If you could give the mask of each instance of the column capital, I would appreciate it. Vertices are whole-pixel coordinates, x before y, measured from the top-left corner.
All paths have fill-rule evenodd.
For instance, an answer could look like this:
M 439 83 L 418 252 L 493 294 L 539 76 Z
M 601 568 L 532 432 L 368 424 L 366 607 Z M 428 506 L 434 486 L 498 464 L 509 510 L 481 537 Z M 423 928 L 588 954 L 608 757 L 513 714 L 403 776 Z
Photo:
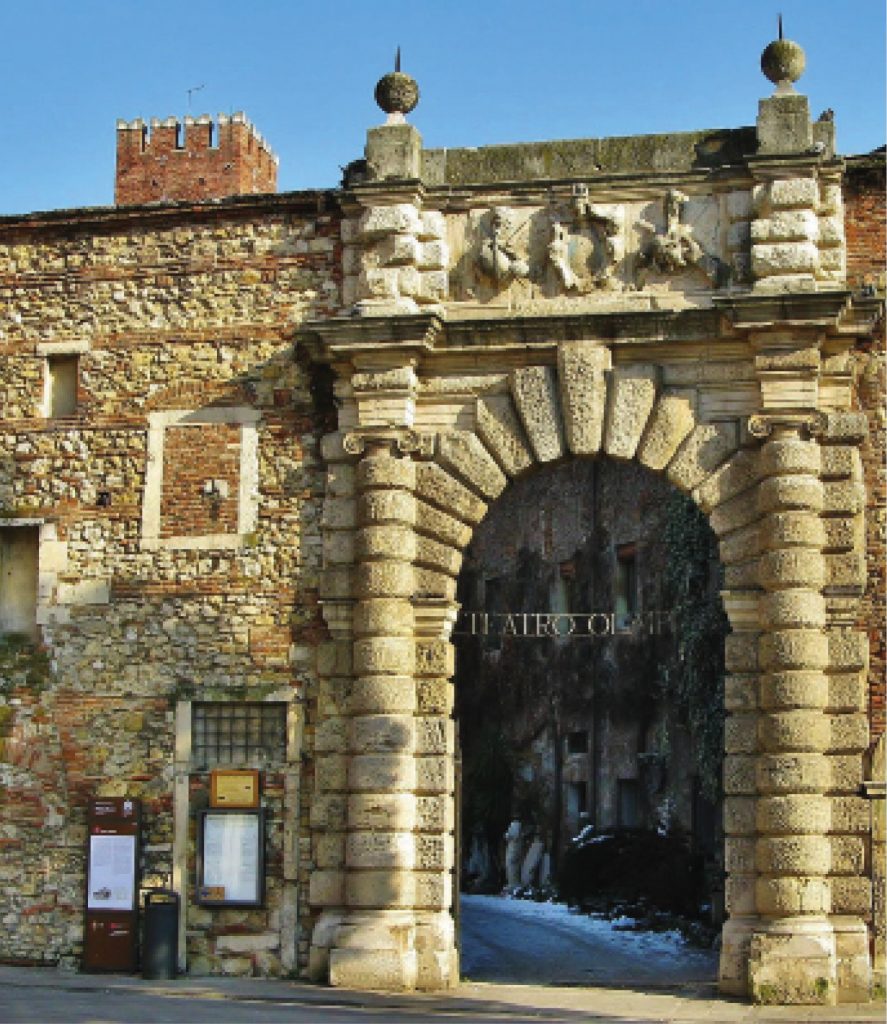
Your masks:
M 748 417 L 747 425 L 748 433 L 753 437 L 762 441 L 774 436 L 789 434 L 804 438 L 815 438 L 824 435 L 827 427 L 827 418 L 823 412 L 775 412 L 773 413 L 757 413 Z

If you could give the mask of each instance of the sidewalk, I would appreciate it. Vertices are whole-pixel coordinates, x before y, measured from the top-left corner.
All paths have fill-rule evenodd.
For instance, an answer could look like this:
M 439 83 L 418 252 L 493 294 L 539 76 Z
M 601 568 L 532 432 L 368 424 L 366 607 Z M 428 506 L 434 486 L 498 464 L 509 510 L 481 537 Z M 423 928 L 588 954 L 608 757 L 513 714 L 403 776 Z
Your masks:
M 553 1012 L 577 1014 L 582 1020 L 696 1022 L 715 1024 L 739 1022 L 832 1022 L 885 1021 L 885 1004 L 852 1004 L 833 1007 L 755 1007 L 740 1001 L 718 998 L 712 986 L 688 986 L 674 991 L 642 992 L 624 988 L 563 988 L 466 982 L 450 992 L 427 994 L 370 993 L 321 987 L 301 982 L 275 979 L 187 977 L 164 981 L 146 981 L 137 976 L 61 973 L 52 968 L 30 968 L 0 965 L 0 994 L 16 989 L 55 990 L 63 998 L 65 992 L 118 991 L 193 999 L 295 1004 L 304 1007 L 359 1007 L 377 1012 L 388 1010 L 451 1017 L 472 1014 L 501 1017 Z

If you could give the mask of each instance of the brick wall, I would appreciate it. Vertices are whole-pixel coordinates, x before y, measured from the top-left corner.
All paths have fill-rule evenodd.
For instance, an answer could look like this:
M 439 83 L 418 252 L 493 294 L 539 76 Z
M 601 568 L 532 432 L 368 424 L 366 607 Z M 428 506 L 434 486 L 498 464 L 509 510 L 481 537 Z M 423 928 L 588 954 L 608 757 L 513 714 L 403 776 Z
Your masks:
M 887 389 L 887 364 L 885 360 L 885 323 L 882 315 L 874 337 L 858 344 L 853 355 L 856 406 L 867 414 L 869 431 L 862 453 L 867 498 L 866 533 L 868 585 L 862 604 L 860 624 L 868 633 L 870 644 L 870 711 L 872 740 L 883 735 L 887 726 L 887 712 L 885 708 L 887 665 L 887 640 L 884 635 L 887 612 L 887 549 L 884 538 L 887 533 L 887 426 L 885 408 Z M 848 160 L 844 191 L 847 243 L 848 284 L 856 290 L 865 288 L 883 299 L 885 291 L 885 253 L 887 249 L 884 151 Z
M 173 118 L 163 120 L 153 119 L 149 130 L 143 121 L 118 122 L 115 203 L 119 205 L 175 200 L 201 200 L 256 193 L 277 192 L 277 160 L 270 148 L 241 112 L 228 117 L 221 115 L 216 123 L 208 117 L 186 118 L 183 124 Z
M 233 424 L 218 423 L 169 428 L 165 431 L 160 536 L 165 537 L 233 533 L 237 532 L 240 476 L 240 426 Z

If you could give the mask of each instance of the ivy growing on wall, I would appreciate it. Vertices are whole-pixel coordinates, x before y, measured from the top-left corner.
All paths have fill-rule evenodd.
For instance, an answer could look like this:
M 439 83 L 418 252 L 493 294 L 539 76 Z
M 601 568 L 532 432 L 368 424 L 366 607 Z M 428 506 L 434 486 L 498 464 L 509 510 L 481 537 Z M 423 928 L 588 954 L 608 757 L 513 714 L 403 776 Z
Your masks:
M 665 510 L 663 539 L 667 555 L 663 568 L 663 590 L 667 605 L 673 613 L 674 646 L 671 655 L 660 664 L 657 682 L 661 696 L 671 703 L 693 736 L 693 753 L 700 783 L 706 796 L 714 800 L 720 791 L 724 721 L 724 641 L 729 629 L 718 592 L 720 582 L 716 539 L 704 516 L 689 498 L 677 491 L 669 496 Z

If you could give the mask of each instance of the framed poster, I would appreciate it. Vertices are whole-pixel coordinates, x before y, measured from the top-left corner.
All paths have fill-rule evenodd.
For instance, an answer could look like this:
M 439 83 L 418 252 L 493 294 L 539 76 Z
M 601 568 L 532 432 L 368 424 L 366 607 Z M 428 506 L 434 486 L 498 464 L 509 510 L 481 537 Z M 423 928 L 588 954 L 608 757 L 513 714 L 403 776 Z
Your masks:
M 264 899 L 264 817 L 262 809 L 250 810 L 232 810 L 213 809 L 200 811 L 197 890 L 197 902 L 206 906 L 261 906 Z
M 137 835 L 94 834 L 89 836 L 87 910 L 132 911 L 136 909 L 136 857 Z

